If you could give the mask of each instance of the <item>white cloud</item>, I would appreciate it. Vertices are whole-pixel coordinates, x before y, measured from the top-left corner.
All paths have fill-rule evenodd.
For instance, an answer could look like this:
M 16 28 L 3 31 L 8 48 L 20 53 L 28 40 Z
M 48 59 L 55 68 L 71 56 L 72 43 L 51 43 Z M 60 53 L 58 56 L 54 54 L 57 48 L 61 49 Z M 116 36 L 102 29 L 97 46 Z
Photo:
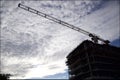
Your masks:
M 96 33 L 102 37 L 102 38 L 111 40 L 112 41 L 118 38 L 119 38 L 119 5 L 117 1 L 85 1 L 33 1 L 1 1 L 2 6 L 1 7 L 1 63 L 2 73 L 9 73 L 15 75 L 10 78 L 28 78 L 37 77 L 42 78 L 49 75 L 54 75 L 58 73 L 64 73 L 67 68 L 66 64 L 65 66 L 66 57 L 72 50 L 84 40 L 89 38 L 89 37 L 83 34 L 70 29 L 66 27 L 48 20 L 26 11 L 21 9 L 17 7 L 18 3 L 21 2 L 31 7 L 51 15 L 62 20 L 74 25 L 83 29 L 91 32 Z

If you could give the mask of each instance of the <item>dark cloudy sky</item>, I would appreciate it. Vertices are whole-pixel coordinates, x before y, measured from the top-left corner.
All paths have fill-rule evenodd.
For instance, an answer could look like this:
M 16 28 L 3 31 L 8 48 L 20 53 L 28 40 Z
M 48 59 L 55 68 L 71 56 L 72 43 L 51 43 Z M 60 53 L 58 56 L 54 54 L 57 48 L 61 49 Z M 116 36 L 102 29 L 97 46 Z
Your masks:
M 120 21 L 119 10 L 120 4 L 119 0 L 85 0 L 67 1 L 61 0 L 53 1 L 55 0 L 49 1 L 35 1 L 29 0 L 31 1 L 25 0 L 26 1 L 20 0 L 15 1 L 9 0 L 2 0 L 1 2 L 0 0 L 1 30 L 1 73 L 9 73 L 13 75 L 11 78 L 16 79 L 21 78 L 25 79 L 38 78 L 42 79 L 43 78 L 54 78 L 67 79 L 68 77 L 67 71 L 67 67 L 65 63 L 67 55 L 80 44 L 83 40 L 90 39 L 89 37 L 83 34 L 51 21 L 34 14 L 21 9 L 17 7 L 19 2 L 20 3 L 21 3 L 28 6 L 45 13 L 64 21 L 90 32 L 94 33 L 100 36 L 104 39 L 106 39 L 110 40 L 113 44 L 114 45 L 120 46 L 120 37 L 119 33 L 120 27 L 119 23 Z

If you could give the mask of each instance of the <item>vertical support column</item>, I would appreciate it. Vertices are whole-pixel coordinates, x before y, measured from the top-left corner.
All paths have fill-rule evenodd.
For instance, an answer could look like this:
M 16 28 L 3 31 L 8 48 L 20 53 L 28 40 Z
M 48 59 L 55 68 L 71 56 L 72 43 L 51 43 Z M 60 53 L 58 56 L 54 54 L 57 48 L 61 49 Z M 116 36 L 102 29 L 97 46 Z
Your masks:
M 69 69 L 68 68 L 68 72 L 69 80 L 70 80 L 70 76 L 71 78 L 70 73 Z
M 85 51 L 86 49 L 85 53 L 87 58 L 88 66 L 89 66 L 90 76 L 93 76 L 92 71 L 92 70 L 89 57 L 88 53 L 87 49 L 88 51 L 87 46 L 89 44 L 85 43 L 84 46 Z

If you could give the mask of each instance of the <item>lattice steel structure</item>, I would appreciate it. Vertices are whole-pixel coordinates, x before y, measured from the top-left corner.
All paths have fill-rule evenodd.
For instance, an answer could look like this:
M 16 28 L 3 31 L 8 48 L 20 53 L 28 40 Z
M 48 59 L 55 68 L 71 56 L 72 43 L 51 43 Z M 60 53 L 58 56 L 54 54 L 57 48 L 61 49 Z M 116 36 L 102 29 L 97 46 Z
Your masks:
M 91 39 L 94 43 L 98 43 L 98 40 L 101 41 L 106 44 L 109 44 L 111 42 L 109 40 L 105 40 L 96 35 L 97 34 L 91 33 L 89 32 L 80 28 L 75 26 L 63 21 L 49 15 L 39 11 L 27 6 L 20 3 L 18 5 L 19 9 L 20 8 L 35 14 L 50 20 L 62 25 L 72 29 L 79 32 L 84 34 L 90 37 L 91 37 Z

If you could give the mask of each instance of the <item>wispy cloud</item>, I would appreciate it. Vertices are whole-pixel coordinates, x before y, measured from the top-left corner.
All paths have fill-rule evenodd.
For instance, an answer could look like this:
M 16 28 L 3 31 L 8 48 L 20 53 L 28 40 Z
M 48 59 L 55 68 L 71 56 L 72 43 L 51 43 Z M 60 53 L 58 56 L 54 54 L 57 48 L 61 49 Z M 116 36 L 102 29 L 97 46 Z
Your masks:
M 61 25 L 48 20 L 31 13 L 28 12 L 17 7 L 18 3 L 22 3 L 26 5 L 41 11 L 45 13 L 67 22 L 81 28 L 90 32 L 95 33 L 99 35 L 103 38 L 112 41 L 120 37 L 119 32 L 119 4 L 117 0 L 113 1 L 112 0 L 108 1 L 100 0 L 94 1 L 90 0 L 84 1 L 85 0 L 81 1 L 1 1 L 1 54 L 1 72 L 4 73 L 9 73 L 13 75 L 11 78 L 41 78 L 45 78 L 47 76 L 59 74 L 64 74 L 66 71 L 67 67 L 65 64 L 66 56 L 78 45 L 84 40 L 89 38 L 89 37 L 81 33 L 79 33 L 75 31 Z

